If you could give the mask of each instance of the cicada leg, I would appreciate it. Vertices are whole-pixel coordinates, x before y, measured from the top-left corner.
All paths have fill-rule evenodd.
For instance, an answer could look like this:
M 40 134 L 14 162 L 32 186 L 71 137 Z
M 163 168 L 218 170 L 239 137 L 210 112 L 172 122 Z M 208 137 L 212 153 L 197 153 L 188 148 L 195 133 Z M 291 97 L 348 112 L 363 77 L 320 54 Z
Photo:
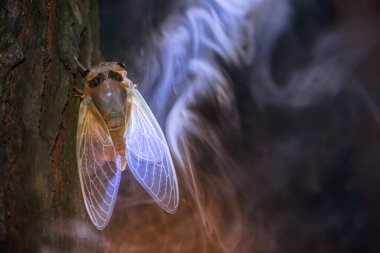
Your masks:
M 86 96 L 86 93 L 82 90 L 75 86 L 71 86 L 76 93 L 74 96 L 79 97 L 81 97 L 83 100 Z
M 137 85 L 132 82 L 132 81 L 127 78 L 127 81 L 122 83 L 125 88 L 137 88 Z

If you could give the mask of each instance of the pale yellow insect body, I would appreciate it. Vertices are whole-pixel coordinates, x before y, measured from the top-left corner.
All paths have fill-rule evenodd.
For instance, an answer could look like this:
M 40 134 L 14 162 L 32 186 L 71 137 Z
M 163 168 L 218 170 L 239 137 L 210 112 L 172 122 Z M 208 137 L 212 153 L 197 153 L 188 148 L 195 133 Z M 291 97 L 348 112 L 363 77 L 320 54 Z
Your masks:
M 128 167 L 136 179 L 157 203 L 167 212 L 173 213 L 177 210 L 179 196 L 177 179 L 169 149 L 162 131 L 145 101 L 134 85 L 128 78 L 124 65 L 116 62 L 106 62 L 82 71 L 85 78 L 85 89 L 79 113 L 77 136 L 77 156 L 80 179 L 86 209 L 92 221 L 98 229 L 103 229 L 109 222 L 115 202 L 122 172 Z

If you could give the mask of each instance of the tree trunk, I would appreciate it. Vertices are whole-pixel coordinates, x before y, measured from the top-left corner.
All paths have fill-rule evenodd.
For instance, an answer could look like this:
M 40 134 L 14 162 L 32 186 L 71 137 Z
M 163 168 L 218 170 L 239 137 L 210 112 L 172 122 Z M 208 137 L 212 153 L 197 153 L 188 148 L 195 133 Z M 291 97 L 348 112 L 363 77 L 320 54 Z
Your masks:
M 0 125 L 0 200 L 0 252 L 95 252 L 86 242 L 86 238 L 70 238 L 65 231 L 68 221 L 76 217 L 85 216 L 77 170 L 75 152 L 76 125 L 80 100 L 72 95 L 71 85 L 81 86 L 82 80 L 77 74 L 74 54 L 85 64 L 98 61 L 100 57 L 98 49 L 98 12 L 96 0 L 38 0 L 28 1 L 2 0 L 0 14 Z

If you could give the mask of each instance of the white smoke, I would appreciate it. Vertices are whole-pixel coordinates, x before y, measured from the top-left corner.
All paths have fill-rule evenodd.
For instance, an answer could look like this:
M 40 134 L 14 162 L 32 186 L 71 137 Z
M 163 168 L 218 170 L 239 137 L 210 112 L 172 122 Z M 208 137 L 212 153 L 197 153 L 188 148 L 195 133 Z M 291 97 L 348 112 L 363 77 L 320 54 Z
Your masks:
M 157 30 L 150 31 L 133 67 L 141 72 L 139 87 L 165 131 L 176 165 L 180 189 L 180 202 L 178 212 L 168 216 L 131 180 L 120 184 L 129 186 L 120 190 L 112 220 L 104 233 L 104 242 L 86 225 L 82 230 L 74 229 L 74 233 L 88 237 L 90 246 L 98 241 L 107 252 L 221 252 L 305 252 L 310 251 L 325 252 L 332 248 L 342 252 L 349 251 L 352 241 L 367 242 L 366 220 L 360 216 L 356 192 L 360 184 L 357 180 L 357 175 L 365 177 L 376 159 L 370 155 L 379 153 L 366 146 L 369 138 L 378 136 L 366 115 L 367 111 L 379 123 L 379 110 L 375 92 L 371 94 L 355 73 L 361 65 L 379 46 L 380 41 L 376 26 L 362 20 L 316 20 L 331 15 L 320 6 L 329 3 L 329 11 L 338 1 L 272 0 L 185 0 L 175 2 L 167 17 Z M 366 135 L 368 125 L 372 132 Z M 338 8 L 344 8 L 346 4 L 339 4 Z M 365 248 L 357 247 L 359 253 Z M 375 140 L 371 145 L 378 147 Z

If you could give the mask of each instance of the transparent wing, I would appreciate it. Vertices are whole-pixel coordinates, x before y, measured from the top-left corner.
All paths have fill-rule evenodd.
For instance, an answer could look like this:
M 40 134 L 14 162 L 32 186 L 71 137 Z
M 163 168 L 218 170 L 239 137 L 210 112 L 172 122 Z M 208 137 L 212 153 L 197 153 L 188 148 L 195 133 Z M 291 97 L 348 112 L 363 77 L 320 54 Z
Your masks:
M 128 91 L 127 106 L 129 114 L 127 118 L 127 128 L 124 137 L 126 148 L 126 159 L 129 168 L 138 181 L 158 204 L 167 212 L 174 213 L 178 206 L 179 195 L 177 179 L 169 149 L 166 141 L 161 129 L 148 106 L 138 91 L 134 88 L 130 88 Z
M 88 213 L 92 221 L 97 228 L 101 230 L 107 225 L 111 216 L 117 195 L 120 180 L 121 168 L 121 162 L 116 159 L 114 147 L 110 136 L 106 126 L 98 111 L 88 98 L 81 103 L 77 134 L 77 156 L 80 179 L 84 202 Z

